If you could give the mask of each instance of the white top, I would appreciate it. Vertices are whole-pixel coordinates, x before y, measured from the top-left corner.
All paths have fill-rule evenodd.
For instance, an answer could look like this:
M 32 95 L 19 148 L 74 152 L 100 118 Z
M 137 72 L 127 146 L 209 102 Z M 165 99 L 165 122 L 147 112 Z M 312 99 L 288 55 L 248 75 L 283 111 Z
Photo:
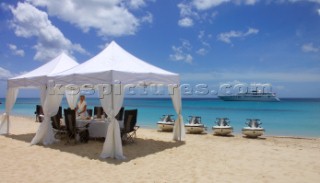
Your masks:
M 87 116 L 87 112 L 86 111 L 82 112 L 87 104 L 86 105 L 86 101 L 81 101 L 83 102 L 79 101 L 77 105 L 78 111 L 83 113 L 80 114 L 81 119 L 82 118 L 85 118 Z

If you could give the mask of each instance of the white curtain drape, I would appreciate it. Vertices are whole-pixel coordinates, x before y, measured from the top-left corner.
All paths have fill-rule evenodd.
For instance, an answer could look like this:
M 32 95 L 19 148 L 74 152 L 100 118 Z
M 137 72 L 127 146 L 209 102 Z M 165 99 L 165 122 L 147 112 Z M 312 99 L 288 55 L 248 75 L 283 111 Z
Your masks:
M 47 92 L 47 88 L 44 84 L 44 86 L 40 87 L 40 101 L 42 106 L 44 106 L 44 104 L 46 97 Z
M 112 85 L 110 85 L 111 89 L 112 92 L 108 94 L 99 94 L 100 96 L 100 101 L 102 106 L 104 110 L 108 116 L 108 120 L 110 120 L 106 134 L 106 137 L 100 157 L 103 158 L 107 158 L 126 159 L 123 155 L 122 144 L 119 124 L 115 117 L 117 115 L 121 108 L 123 103 L 124 95 L 124 89 L 123 85 L 119 87 L 115 87 Z M 103 86 L 99 86 L 99 92 L 103 91 L 105 90 L 100 87 L 105 87 Z
M 171 95 L 170 94 L 173 104 L 173 105 L 178 117 L 177 118 L 174 125 L 173 134 L 173 138 L 174 140 L 183 141 L 185 140 L 185 127 L 183 121 L 182 110 L 182 106 L 180 88 L 178 87 L 176 87 L 172 85 L 170 85 L 169 84 L 168 89 L 173 92 Z
M 69 107 L 73 110 L 75 109 L 77 102 L 78 99 L 80 95 L 80 91 L 78 90 L 70 89 L 66 88 L 65 90 L 65 94 Z
M 6 103 L 6 112 L 2 115 L 0 127 L 0 134 L 9 134 L 10 128 L 10 121 L 9 116 L 12 109 L 16 101 L 18 93 L 18 88 L 10 88 L 7 90 Z
M 51 123 L 51 117 L 57 114 L 60 105 L 63 97 L 63 94 L 59 93 L 61 89 L 55 88 L 54 89 L 54 93 L 52 93 L 48 90 L 47 89 L 45 100 L 43 105 L 44 119 L 44 120 L 40 125 L 38 129 L 34 138 L 32 139 L 31 144 L 33 145 L 41 142 L 45 145 L 47 145 L 51 144 L 55 142 L 54 134 Z

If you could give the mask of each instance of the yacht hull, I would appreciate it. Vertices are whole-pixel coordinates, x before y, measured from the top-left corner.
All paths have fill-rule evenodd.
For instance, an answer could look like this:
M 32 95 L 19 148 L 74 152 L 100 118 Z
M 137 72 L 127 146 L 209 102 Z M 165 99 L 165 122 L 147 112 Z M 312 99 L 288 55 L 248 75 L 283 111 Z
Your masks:
M 217 96 L 221 99 L 225 101 L 261 101 L 272 102 L 276 102 L 280 101 L 280 99 L 276 97 L 272 96 L 263 96 L 259 95 L 253 96 L 241 96 L 235 95 L 233 96 Z

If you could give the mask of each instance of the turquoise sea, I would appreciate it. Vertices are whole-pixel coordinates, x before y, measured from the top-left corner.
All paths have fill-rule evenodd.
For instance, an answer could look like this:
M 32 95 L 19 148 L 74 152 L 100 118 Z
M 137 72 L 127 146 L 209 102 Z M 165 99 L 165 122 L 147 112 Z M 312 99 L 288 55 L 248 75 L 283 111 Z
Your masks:
M 255 102 L 223 101 L 214 98 L 206 99 L 192 99 L 186 98 L 182 101 L 184 121 L 190 115 L 194 115 L 201 116 L 203 122 L 208 128 L 209 133 L 211 133 L 211 129 L 217 117 L 228 117 L 230 120 L 236 134 L 240 134 L 245 122 L 247 118 L 259 118 L 263 124 L 262 125 L 266 130 L 266 135 L 289 136 L 314 137 L 320 137 L 320 99 L 281 99 L 281 102 Z M 163 114 L 175 114 L 171 99 L 155 98 L 135 99 L 137 98 L 125 98 L 124 103 L 126 109 L 138 108 L 138 124 L 143 127 L 148 128 L 156 128 L 156 123 Z M 34 116 L 35 105 L 40 103 L 40 99 L 36 98 L 18 98 L 13 109 L 12 114 L 22 116 Z M 98 98 L 88 98 L 86 99 L 89 109 L 100 105 Z M 1 103 L 0 108 L 1 115 L 5 111 L 4 107 L 5 99 L 0 99 Z M 67 103 L 64 98 L 62 105 L 65 109 L 67 107 Z

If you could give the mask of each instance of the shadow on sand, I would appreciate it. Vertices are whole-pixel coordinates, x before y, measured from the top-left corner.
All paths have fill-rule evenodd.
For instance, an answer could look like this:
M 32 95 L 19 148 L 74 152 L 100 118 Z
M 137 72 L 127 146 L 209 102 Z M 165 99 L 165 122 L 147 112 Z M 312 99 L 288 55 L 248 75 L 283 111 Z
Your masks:
M 227 135 L 223 135 L 211 134 L 216 137 L 226 138 L 235 137 L 235 135 L 231 134 Z
M 246 135 L 242 136 L 243 138 L 247 139 L 260 140 L 265 140 L 268 138 L 264 137 L 253 137 L 245 136 Z
M 22 141 L 28 143 L 30 143 L 33 138 L 35 135 L 35 133 L 30 133 L 26 134 L 21 134 L 17 135 L 13 134 L 5 135 L 8 139 L 9 138 L 16 140 Z
M 97 160 L 114 164 L 120 164 L 124 162 L 128 162 L 132 160 L 150 155 L 159 152 L 163 151 L 167 149 L 175 148 L 185 144 L 185 142 L 173 141 L 163 141 L 151 139 L 147 139 L 135 138 L 135 142 L 129 144 L 123 145 L 123 153 L 126 159 L 122 160 L 118 160 L 110 158 L 105 159 L 101 159 L 100 156 L 102 149 L 104 141 L 100 140 L 91 140 L 87 143 L 80 143 L 74 144 L 73 141 L 67 145 L 65 138 L 58 142 L 49 146 L 39 145 L 43 147 L 61 151 L 61 152 L 65 152 L 88 158 L 88 159 Z M 29 134 L 12 135 L 7 135 L 8 138 L 10 138 L 28 143 L 30 143 L 32 139 L 35 135 L 33 132 Z

